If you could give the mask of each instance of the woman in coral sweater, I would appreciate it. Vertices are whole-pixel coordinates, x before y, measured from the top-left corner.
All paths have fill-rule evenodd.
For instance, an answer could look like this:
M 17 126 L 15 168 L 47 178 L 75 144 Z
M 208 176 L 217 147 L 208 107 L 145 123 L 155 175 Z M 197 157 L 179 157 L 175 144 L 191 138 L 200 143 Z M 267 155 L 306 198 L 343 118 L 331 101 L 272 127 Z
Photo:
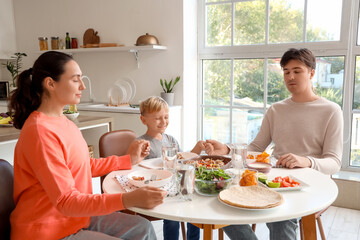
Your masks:
M 18 87 L 11 96 L 10 109 L 14 114 L 14 126 L 22 131 L 15 149 L 14 166 L 14 198 L 16 206 L 11 215 L 11 239 L 104 239 L 156 239 L 151 223 L 141 217 L 122 213 L 116 211 L 131 207 L 153 208 L 162 202 L 166 192 L 155 188 L 147 187 L 138 189 L 132 192 L 120 194 L 92 194 L 91 178 L 106 174 L 114 170 L 127 169 L 141 161 L 149 153 L 149 145 L 147 141 L 135 141 L 129 148 L 128 155 L 119 157 L 115 156 L 99 159 L 89 158 L 87 145 L 80 131 L 73 122 L 67 119 L 62 113 L 65 104 L 78 104 L 85 86 L 81 79 L 82 73 L 78 65 L 71 56 L 63 53 L 50 51 L 43 54 L 35 61 L 33 67 L 21 73 L 17 81 Z

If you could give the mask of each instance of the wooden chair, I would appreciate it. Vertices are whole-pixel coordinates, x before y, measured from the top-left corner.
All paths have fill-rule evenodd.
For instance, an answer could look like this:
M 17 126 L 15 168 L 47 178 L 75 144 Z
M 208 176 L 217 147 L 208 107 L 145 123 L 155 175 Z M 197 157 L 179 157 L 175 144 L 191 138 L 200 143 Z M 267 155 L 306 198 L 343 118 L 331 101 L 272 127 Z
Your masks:
M 1 188 L 0 195 L 0 239 L 6 240 L 10 239 L 10 229 L 11 231 L 10 222 L 10 215 L 13 210 L 15 206 L 13 199 L 13 168 L 11 164 L 4 160 L 0 158 L 0 190 Z
M 328 206 L 328 207 L 316 213 L 315 214 L 315 218 L 317 222 L 318 227 L 321 237 L 322 240 L 326 240 L 326 239 L 323 228 L 321 219 L 321 215 L 331 206 Z M 300 218 L 299 222 L 300 234 L 301 240 L 305 239 L 304 238 L 303 233 L 303 228 L 302 221 Z M 255 233 L 256 228 L 256 224 L 252 224 L 252 229 Z
M 117 130 L 115 131 L 107 132 L 100 137 L 99 142 L 99 153 L 100 157 L 105 157 L 113 155 L 121 156 L 126 154 L 127 150 L 133 140 L 134 141 L 136 138 L 136 133 L 130 130 Z M 182 235 L 184 240 L 186 240 L 186 235 L 185 226 L 184 222 L 181 222 L 181 229 Z M 157 218 L 156 218 L 139 214 L 138 214 L 150 221 L 162 220 Z M 106 176 L 101 176 L 101 187 L 103 181 Z M 125 212 L 131 214 L 137 214 L 131 211 L 127 210 Z M 101 190 L 102 192 L 102 187 Z

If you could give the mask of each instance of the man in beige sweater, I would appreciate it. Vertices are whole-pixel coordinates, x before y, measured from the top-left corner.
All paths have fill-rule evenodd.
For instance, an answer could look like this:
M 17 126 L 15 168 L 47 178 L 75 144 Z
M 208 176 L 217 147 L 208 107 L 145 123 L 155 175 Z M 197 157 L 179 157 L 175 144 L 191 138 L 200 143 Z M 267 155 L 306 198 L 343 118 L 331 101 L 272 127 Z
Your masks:
M 273 104 L 267 111 L 265 115 L 259 132 L 253 142 L 248 146 L 248 150 L 253 151 L 264 151 L 271 142 L 275 142 L 275 148 L 273 154 L 277 160 L 276 165 L 289 168 L 303 168 L 307 167 L 312 168 L 329 175 L 336 173 L 341 168 L 341 163 L 343 144 L 343 120 L 341 108 L 337 104 L 320 97 L 313 92 L 312 87 L 312 79 L 315 73 L 316 61 L 315 57 L 309 49 L 289 49 L 282 57 L 280 64 L 284 73 L 284 80 L 287 88 L 291 94 L 291 97 L 279 102 Z M 297 219 L 289 220 L 267 224 L 270 231 L 270 240 L 292 239 L 296 239 Z M 235 225 L 226 227 L 223 229 L 231 239 L 257 239 L 255 234 L 251 230 L 250 225 Z M 225 154 L 229 153 L 229 149 L 226 145 L 214 140 L 207 140 L 205 144 L 205 149 L 208 154 Z

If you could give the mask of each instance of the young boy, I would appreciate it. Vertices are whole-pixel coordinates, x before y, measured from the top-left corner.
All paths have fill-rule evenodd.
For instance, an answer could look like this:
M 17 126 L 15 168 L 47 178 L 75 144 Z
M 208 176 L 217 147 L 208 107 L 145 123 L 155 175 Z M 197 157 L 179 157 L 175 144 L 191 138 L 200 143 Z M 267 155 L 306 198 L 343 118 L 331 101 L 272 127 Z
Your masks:
M 166 134 L 165 131 L 169 123 L 169 108 L 167 103 L 163 99 L 159 97 L 153 96 L 142 102 L 141 101 L 140 108 L 141 115 L 140 117 L 143 124 L 147 126 L 147 132 L 143 135 L 137 139 L 144 139 L 150 142 L 150 154 L 144 159 L 156 158 L 162 156 L 162 145 L 171 145 L 175 144 L 180 151 L 179 145 L 176 139 L 170 135 Z M 168 220 L 164 220 L 163 231 L 164 236 L 164 240 L 171 240 L 178 239 L 179 235 L 179 222 L 175 221 Z M 188 230 L 187 233 L 187 239 L 192 240 L 199 239 L 200 235 L 199 228 L 189 223 L 187 225 Z M 199 141 L 196 145 L 191 152 L 199 154 L 204 148 L 204 141 Z

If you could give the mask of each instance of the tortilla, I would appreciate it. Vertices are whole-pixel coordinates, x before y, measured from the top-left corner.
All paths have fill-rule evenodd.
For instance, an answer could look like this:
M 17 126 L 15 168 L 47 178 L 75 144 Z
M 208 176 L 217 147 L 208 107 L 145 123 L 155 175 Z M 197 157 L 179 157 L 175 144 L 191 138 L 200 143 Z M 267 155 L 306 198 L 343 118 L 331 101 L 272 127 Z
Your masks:
M 263 187 L 259 186 L 248 186 L 244 187 L 238 186 L 234 186 L 230 188 L 225 190 L 224 190 L 219 193 L 219 200 L 223 202 L 232 206 L 244 208 L 255 209 L 266 209 L 275 207 L 281 205 L 283 202 L 283 196 L 279 193 Z

